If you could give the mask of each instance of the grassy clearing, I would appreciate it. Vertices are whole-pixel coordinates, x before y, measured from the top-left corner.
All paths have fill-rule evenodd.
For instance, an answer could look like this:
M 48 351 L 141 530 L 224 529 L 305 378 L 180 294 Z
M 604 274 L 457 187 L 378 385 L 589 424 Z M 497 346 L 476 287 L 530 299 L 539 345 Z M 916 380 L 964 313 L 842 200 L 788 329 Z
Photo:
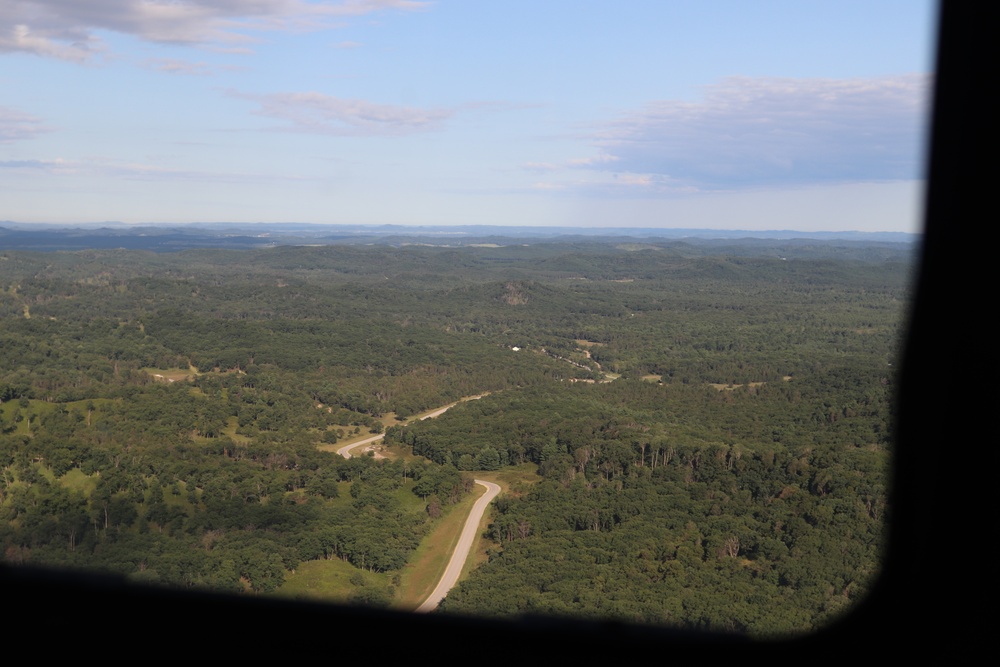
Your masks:
M 13 433 L 18 434 L 30 434 L 28 415 L 31 411 L 29 407 L 22 411 L 17 401 L 8 401 L 4 403 L 0 403 L 0 423 L 2 423 L 4 428 L 9 428 L 14 425 Z M 17 421 L 19 414 L 21 418 L 20 422 Z
M 51 413 L 56 410 L 57 404 L 35 399 L 30 399 L 27 407 L 21 408 L 19 401 L 8 401 L 0 406 L 0 412 L 3 416 L 4 422 L 8 426 L 12 423 L 17 423 L 13 433 L 27 435 L 32 434 L 31 422 Z M 22 418 L 20 422 L 16 421 L 19 413 Z
M 324 500 L 324 502 L 327 506 L 336 507 L 348 506 L 354 501 L 350 494 L 350 489 L 354 482 L 348 481 L 342 481 L 337 483 L 338 495 L 336 498 L 329 498 Z
M 188 499 L 187 495 L 188 491 L 188 486 L 186 482 L 182 481 L 178 481 L 173 483 L 163 485 L 164 497 L 164 501 L 167 506 L 173 506 L 181 508 L 191 516 L 193 515 L 196 509 Z M 179 493 L 175 494 L 173 488 L 175 484 Z
M 362 586 L 372 586 L 384 589 L 390 585 L 390 576 L 386 574 L 374 573 L 361 570 L 344 561 L 338 559 L 302 562 L 294 573 L 290 574 L 276 593 L 279 597 L 289 597 L 298 599 L 342 603 L 348 603 L 352 596 L 357 593 Z
M 57 403 L 34 399 L 28 400 L 25 407 L 21 407 L 21 401 L 8 401 L 0 405 L 0 415 L 4 424 L 8 427 L 14 426 L 13 434 L 32 435 L 32 425 L 39 419 L 52 413 L 60 408 L 83 415 L 88 426 L 94 415 L 98 415 L 110 405 L 115 402 L 116 399 L 96 398 L 62 403 Z
M 421 462 L 427 460 L 421 456 L 413 454 L 411 447 L 395 444 L 390 446 L 383 443 L 379 443 L 383 453 L 388 459 L 395 460 L 401 459 L 407 463 Z
M 224 435 L 229 437 L 235 444 L 245 444 L 250 442 L 250 438 L 239 434 L 236 432 L 238 427 L 238 418 L 235 416 L 230 416 L 227 420 L 227 426 L 221 431 Z
M 94 398 L 68 402 L 64 405 L 70 410 L 75 410 L 85 414 L 92 405 L 95 411 L 99 411 L 105 409 L 110 405 L 116 402 L 116 399 L 104 398 Z
M 96 475 L 91 477 L 78 468 L 72 468 L 58 481 L 66 488 L 73 491 L 76 491 L 88 496 L 96 489 L 98 480 Z
M 497 471 L 476 473 L 477 478 L 498 484 L 502 489 L 502 493 L 508 493 L 518 496 L 524 493 L 534 484 L 542 479 L 537 472 L 537 465 L 533 463 L 525 463 L 520 465 L 508 467 Z
M 139 369 L 155 379 L 164 382 L 173 382 L 193 379 L 198 373 L 197 369 L 190 367 L 186 369 L 178 368 L 160 369 L 156 368 L 147 367 Z
M 740 388 L 744 386 L 755 387 L 761 386 L 765 384 L 764 382 L 750 382 L 745 385 L 743 384 L 731 384 L 709 383 L 709 385 L 718 390 L 721 391 L 725 390 L 730 391 Z
M 404 512 L 425 516 L 427 503 L 411 491 L 415 482 L 413 479 L 407 478 L 402 486 L 395 491 L 395 497 L 399 500 L 401 507 Z

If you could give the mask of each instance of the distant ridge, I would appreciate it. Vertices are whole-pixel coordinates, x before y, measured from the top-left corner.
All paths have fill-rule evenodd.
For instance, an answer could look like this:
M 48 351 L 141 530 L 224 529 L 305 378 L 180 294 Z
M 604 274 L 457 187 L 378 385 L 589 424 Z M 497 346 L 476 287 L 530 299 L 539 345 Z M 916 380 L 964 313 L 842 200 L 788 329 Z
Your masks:
M 450 226 L 362 225 L 287 223 L 228 223 L 146 224 L 128 225 L 118 222 L 67 224 L 21 223 L 3 220 L 0 224 L 0 249 L 48 251 L 93 248 L 116 248 L 145 249 L 161 252 L 200 247 L 248 248 L 281 245 L 331 245 L 349 243 L 370 243 L 400 245 L 422 242 L 437 245 L 468 245 L 486 243 L 509 244 L 515 242 L 576 242 L 644 240 L 738 241 L 742 244 L 757 241 L 820 241 L 912 244 L 920 240 L 921 235 L 902 232 L 891 232 L 767 230 L 763 231 L 739 230 L 597 227 L 543 227 L 476 225 Z

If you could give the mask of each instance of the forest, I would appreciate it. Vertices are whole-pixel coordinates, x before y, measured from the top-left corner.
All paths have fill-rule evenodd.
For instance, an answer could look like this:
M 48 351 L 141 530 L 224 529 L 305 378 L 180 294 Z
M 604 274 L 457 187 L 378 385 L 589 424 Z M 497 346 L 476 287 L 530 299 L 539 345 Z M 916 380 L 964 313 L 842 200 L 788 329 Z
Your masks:
M 737 242 L 711 243 L 580 241 L 450 246 L 384 244 L 244 249 L 0 251 L 0 559 L 3 563 L 98 569 L 146 585 L 222 590 L 242 595 L 285 595 L 310 562 L 351 569 L 350 602 L 399 606 L 416 552 L 479 478 L 503 483 L 480 542 L 480 563 L 443 602 L 440 612 L 486 615 L 561 614 L 772 636 L 817 629 L 861 599 L 877 575 L 890 508 L 886 493 L 896 360 L 906 316 L 913 247 L 907 244 Z M 384 456 L 337 457 L 335 445 L 385 431 Z M 433 420 L 412 421 L 414 415 L 476 395 Z

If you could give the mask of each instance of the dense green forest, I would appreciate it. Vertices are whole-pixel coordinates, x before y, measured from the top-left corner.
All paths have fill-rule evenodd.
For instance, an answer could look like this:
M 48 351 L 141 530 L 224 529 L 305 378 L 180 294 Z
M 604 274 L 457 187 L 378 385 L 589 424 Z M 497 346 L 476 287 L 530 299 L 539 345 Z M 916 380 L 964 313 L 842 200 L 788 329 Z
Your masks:
M 208 587 L 248 594 L 273 592 L 304 562 L 336 558 L 364 572 L 385 574 L 378 586 L 359 586 L 353 600 L 376 604 L 392 603 L 401 572 L 445 508 L 470 492 L 473 476 L 537 469 L 541 482 L 513 484 L 497 499 L 486 537 L 489 559 L 443 602 L 442 610 L 478 614 L 555 613 L 619 618 L 764 635 L 813 629 L 861 598 L 876 573 L 887 516 L 886 479 L 895 359 L 907 303 L 910 247 L 821 244 L 789 252 L 757 245 L 713 253 L 679 244 L 581 242 L 481 247 L 386 246 L 280 247 L 256 250 L 0 252 L 0 557 L 6 562 L 103 569 L 149 584 Z M 343 459 L 329 451 L 339 440 L 384 430 L 399 456 Z M 417 413 L 485 392 L 432 421 L 404 422 Z

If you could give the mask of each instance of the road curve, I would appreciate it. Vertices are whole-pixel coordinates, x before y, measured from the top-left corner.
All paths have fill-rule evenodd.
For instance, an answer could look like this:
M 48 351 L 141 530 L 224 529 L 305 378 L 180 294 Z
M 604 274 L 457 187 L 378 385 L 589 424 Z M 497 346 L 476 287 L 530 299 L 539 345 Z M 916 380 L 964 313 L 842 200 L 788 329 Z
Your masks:
M 354 449 L 383 439 L 386 435 L 384 434 L 379 434 L 342 447 L 337 449 L 336 453 L 347 459 L 351 458 L 352 456 L 350 452 Z
M 464 525 L 458 542 L 451 556 L 446 569 L 431 595 L 415 610 L 420 613 L 432 612 L 456 584 L 470 552 L 480 522 L 488 505 L 499 493 L 501 488 L 495 483 L 479 480 L 473 480 L 479 485 L 486 487 L 487 492 L 476 501 Z M 352 457 L 351 453 L 353 449 L 379 441 L 385 437 L 384 433 L 360 440 L 337 449 L 336 453 L 347 459 Z M 457 404 L 456 403 L 437 409 L 419 418 L 423 420 L 438 416 Z M 462 400 L 476 400 L 483 395 L 476 395 Z
M 457 545 L 452 554 L 446 569 L 439 582 L 428 598 L 415 610 L 419 613 L 424 613 L 434 611 L 448 593 L 456 584 L 470 552 L 481 520 L 487 506 L 499 493 L 501 488 L 495 483 L 479 480 L 475 480 L 476 484 L 486 487 L 487 492 L 476 501 L 466 521 Z
M 383 433 L 349 444 L 337 449 L 336 453 L 348 459 L 352 457 L 351 452 L 353 449 L 382 440 L 386 435 Z M 442 414 L 459 403 L 471 400 L 477 400 L 486 394 L 481 394 L 461 399 L 461 400 L 430 412 L 420 417 L 419 420 L 424 420 L 436 417 Z

